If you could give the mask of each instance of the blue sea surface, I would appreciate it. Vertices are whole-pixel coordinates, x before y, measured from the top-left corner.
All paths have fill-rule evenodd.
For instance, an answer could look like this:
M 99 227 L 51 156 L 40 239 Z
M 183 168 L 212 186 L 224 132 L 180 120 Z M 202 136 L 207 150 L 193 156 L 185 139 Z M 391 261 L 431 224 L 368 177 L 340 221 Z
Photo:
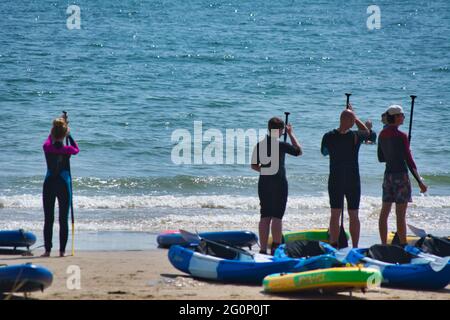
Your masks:
M 69 112 L 71 131 L 82 151 L 71 160 L 74 182 L 74 200 L 79 230 L 94 231 L 114 230 L 155 231 L 167 228 L 189 227 L 203 229 L 256 228 L 258 218 L 257 175 L 245 164 L 221 165 L 175 165 L 170 157 L 175 143 L 170 137 L 176 129 L 186 129 L 193 133 L 194 121 L 202 121 L 203 131 L 216 128 L 225 135 L 226 129 L 265 129 L 268 118 L 290 112 L 290 121 L 304 149 L 303 157 L 287 159 L 290 198 L 285 222 L 290 229 L 327 225 L 328 213 L 327 181 L 329 160 L 320 154 L 320 143 L 324 133 L 338 126 L 339 115 L 345 104 L 345 92 L 352 92 L 351 102 L 361 120 L 372 119 L 376 133 L 383 129 L 379 117 L 390 104 L 402 104 L 407 116 L 402 130 L 409 130 L 410 94 L 416 95 L 411 146 L 419 171 L 429 185 L 429 196 L 420 196 L 417 184 L 412 180 L 414 200 L 408 220 L 420 226 L 447 234 L 450 230 L 450 1 L 377 1 L 381 14 L 381 29 L 370 30 L 367 26 L 367 3 L 355 0 L 342 1 L 139 1 L 135 0 L 85 1 L 4 1 L 0 3 L 0 210 L 0 228 L 26 227 L 40 231 L 43 218 L 41 199 L 42 184 L 46 169 L 42 143 L 48 136 L 52 120 L 65 110 Z M 361 210 L 364 228 L 374 233 L 381 200 L 381 188 L 384 166 L 377 161 L 375 145 L 363 145 L 359 154 L 363 199 Z M 81 29 L 67 29 L 69 3 L 80 7 Z

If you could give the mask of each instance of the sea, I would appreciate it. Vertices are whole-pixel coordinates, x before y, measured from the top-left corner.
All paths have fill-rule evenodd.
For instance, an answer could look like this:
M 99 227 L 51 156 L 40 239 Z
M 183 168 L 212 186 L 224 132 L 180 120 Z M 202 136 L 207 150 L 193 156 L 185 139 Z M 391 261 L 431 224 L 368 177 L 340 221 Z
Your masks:
M 42 188 L 46 167 L 42 145 L 49 133 L 53 119 L 68 111 L 72 136 L 79 143 L 80 153 L 71 159 L 76 243 L 81 249 L 142 249 L 155 247 L 155 236 L 161 231 L 181 228 L 192 231 L 248 230 L 256 232 L 259 219 L 258 174 L 250 169 L 250 162 L 226 159 L 228 149 L 240 151 L 225 138 L 228 131 L 264 130 L 273 115 L 284 119 L 286 112 L 303 149 L 302 157 L 288 157 L 286 161 L 289 195 L 283 228 L 288 231 L 328 226 L 329 206 L 327 187 L 329 160 L 320 153 L 321 136 L 339 126 L 339 115 L 345 106 L 345 93 L 352 93 L 351 102 L 357 115 L 362 121 L 371 120 L 377 134 L 382 130 L 381 115 L 389 105 L 398 104 L 404 108 L 406 117 L 402 130 L 407 133 L 411 128 L 411 149 L 420 173 L 430 188 L 424 196 L 411 176 L 414 197 L 407 214 L 408 223 L 437 235 L 450 235 L 450 1 L 377 1 L 373 4 L 359 0 L 337 1 L 328 0 L 230 1 L 193 0 L 187 1 L 134 0 L 62 1 L 31 0 L 23 1 L 1 0 L 0 8 L 0 230 L 25 229 L 35 232 L 41 245 L 43 225 Z M 359 156 L 362 190 L 360 213 L 363 245 L 377 241 L 384 164 L 377 162 L 377 145 L 362 145 Z M 174 160 L 181 141 L 176 139 L 179 132 L 185 136 L 184 164 Z M 212 146 L 216 146 L 214 155 L 217 162 L 206 161 Z M 391 213 L 390 230 L 395 230 L 395 212 Z M 248 141 L 243 147 L 248 155 L 254 146 Z M 412 116 L 410 95 L 417 95 Z M 200 122 L 202 132 L 193 132 Z

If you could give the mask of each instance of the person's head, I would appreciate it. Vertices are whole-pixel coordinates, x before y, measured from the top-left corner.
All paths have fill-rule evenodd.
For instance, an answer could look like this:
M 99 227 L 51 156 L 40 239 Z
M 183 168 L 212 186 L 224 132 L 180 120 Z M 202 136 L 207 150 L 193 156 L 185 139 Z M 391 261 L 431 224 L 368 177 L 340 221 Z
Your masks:
M 277 117 L 273 117 L 268 121 L 268 125 L 269 135 L 270 135 L 272 130 L 278 130 L 278 135 L 277 137 L 281 136 L 283 133 L 283 129 L 285 128 L 285 124 L 284 121 Z
M 399 105 L 391 105 L 386 111 L 386 115 L 387 123 L 391 125 L 395 125 L 398 126 L 403 124 L 405 116 L 402 107 Z
M 51 135 L 53 139 L 54 140 L 58 141 L 62 140 L 66 137 L 68 130 L 68 126 L 65 119 L 63 118 L 56 118 L 53 122 L 53 126 L 51 130 Z
M 348 130 L 353 127 L 353 126 L 355 123 L 355 116 L 353 112 L 349 110 L 345 110 L 341 113 L 340 118 L 340 128 L 344 130 Z
M 370 130 L 372 130 L 373 124 L 372 126 L 372 121 L 371 120 L 367 120 L 365 123 L 366 127 Z

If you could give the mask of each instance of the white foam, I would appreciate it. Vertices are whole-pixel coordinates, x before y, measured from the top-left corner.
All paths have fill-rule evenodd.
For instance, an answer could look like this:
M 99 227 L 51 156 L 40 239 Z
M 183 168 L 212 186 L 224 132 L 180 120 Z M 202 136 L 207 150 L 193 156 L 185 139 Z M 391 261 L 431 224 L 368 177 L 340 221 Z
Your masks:
M 215 195 L 178 196 L 166 195 L 160 196 L 145 195 L 141 196 L 78 196 L 74 197 L 74 207 L 78 209 L 129 209 L 162 208 L 172 208 L 176 209 L 189 208 L 226 209 L 249 210 L 255 210 L 259 209 L 259 199 L 255 196 Z M 23 194 L 25 195 L 4 196 L 0 196 L 0 209 L 4 208 L 8 209 L 38 209 L 42 208 L 42 199 L 40 195 Z M 310 209 L 324 209 L 329 207 L 329 202 L 327 194 L 320 196 L 290 196 L 288 201 L 287 208 L 301 210 Z M 409 206 L 415 208 L 450 208 L 450 196 L 427 196 L 425 197 L 413 197 L 413 203 Z M 381 198 L 370 196 L 363 196 L 361 200 L 361 209 L 370 211 L 376 209 L 378 210 L 381 205 Z

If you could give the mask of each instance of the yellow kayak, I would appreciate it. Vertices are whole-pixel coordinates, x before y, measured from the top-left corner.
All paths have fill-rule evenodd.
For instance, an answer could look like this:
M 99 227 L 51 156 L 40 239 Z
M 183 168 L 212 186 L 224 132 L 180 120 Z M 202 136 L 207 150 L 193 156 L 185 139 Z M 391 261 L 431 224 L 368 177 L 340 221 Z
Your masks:
M 419 239 L 420 241 L 420 237 L 412 235 L 407 235 L 407 243 L 410 245 L 415 245 L 415 244 Z M 390 232 L 388 235 L 388 244 L 391 244 L 393 239 L 395 236 L 395 232 Z M 447 237 L 448 240 L 450 240 L 450 237 Z
M 416 236 L 412 235 L 407 235 L 407 243 L 411 245 L 414 245 L 420 238 Z M 390 232 L 388 235 L 388 244 L 392 244 L 392 241 L 395 236 L 395 232 Z
M 286 243 L 295 241 L 300 240 L 319 241 L 328 242 L 329 237 L 328 233 L 328 229 L 322 228 L 313 229 L 296 231 L 289 231 L 283 233 L 284 242 Z M 270 248 L 273 240 L 270 235 L 268 243 Z M 347 239 L 349 239 L 349 233 L 346 231 Z
M 354 267 L 342 267 L 338 268 L 321 269 L 297 273 L 277 274 L 273 274 L 265 277 L 263 281 L 264 291 L 272 293 L 284 293 L 317 290 L 331 291 L 336 292 L 360 290 L 364 291 L 369 287 L 380 286 L 382 279 L 382 275 L 380 271 L 374 268 Z

